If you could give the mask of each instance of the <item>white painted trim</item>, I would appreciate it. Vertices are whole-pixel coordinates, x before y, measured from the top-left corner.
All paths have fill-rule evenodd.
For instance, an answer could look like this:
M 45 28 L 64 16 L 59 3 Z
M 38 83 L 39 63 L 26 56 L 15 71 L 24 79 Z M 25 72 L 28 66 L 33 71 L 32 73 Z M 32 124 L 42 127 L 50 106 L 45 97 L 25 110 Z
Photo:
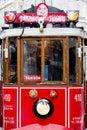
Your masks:
M 17 89 L 17 129 L 18 127 L 18 87 Z
M 21 87 L 20 89 L 20 101 L 19 112 L 20 110 L 19 119 L 19 128 L 23 127 L 21 125 Z
M 67 98 L 68 100 L 67 95 L 67 88 L 65 88 L 65 127 L 67 127 Z
M 70 127 L 70 89 L 68 89 L 68 127 Z
M 84 37 L 85 34 L 83 30 L 75 28 L 44 28 L 43 32 L 41 33 L 39 30 L 39 28 L 25 28 L 24 31 L 23 35 L 22 36 L 22 37 L 27 36 L 25 37 L 33 36 L 31 37 L 38 36 L 36 37 L 41 36 L 41 37 L 44 36 L 52 36 L 50 37 L 55 36 L 79 36 Z M 15 29 L 7 29 L 0 32 L 0 38 L 2 39 L 6 37 L 11 37 L 20 36 L 22 33 L 23 29 L 21 28 L 17 28 Z

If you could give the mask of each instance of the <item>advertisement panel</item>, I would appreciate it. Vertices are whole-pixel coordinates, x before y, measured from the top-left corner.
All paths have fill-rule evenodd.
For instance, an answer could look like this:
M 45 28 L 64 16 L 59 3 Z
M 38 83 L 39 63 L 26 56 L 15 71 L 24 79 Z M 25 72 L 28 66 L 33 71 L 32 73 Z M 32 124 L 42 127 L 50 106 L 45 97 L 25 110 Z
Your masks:
M 19 126 L 17 125 L 18 121 L 18 107 L 17 109 L 18 106 L 17 101 L 18 103 L 17 99 L 18 101 L 17 94 L 17 88 L 3 87 L 3 126 L 5 130 L 11 130 L 11 128 L 15 128 Z

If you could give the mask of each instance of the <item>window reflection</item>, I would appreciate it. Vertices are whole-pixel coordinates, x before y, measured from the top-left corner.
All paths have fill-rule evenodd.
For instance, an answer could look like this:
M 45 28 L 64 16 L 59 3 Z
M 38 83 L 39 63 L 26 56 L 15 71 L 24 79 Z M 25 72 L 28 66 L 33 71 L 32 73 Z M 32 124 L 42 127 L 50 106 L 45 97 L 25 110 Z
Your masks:
M 70 38 L 69 42 L 70 40 L 69 47 L 69 74 L 70 80 L 69 78 L 71 84 L 72 83 L 76 83 L 76 38 Z
M 40 81 L 41 79 L 41 56 L 38 54 L 41 52 L 40 43 L 39 41 L 33 40 L 27 40 L 25 41 L 24 42 L 24 75 L 25 79 L 24 77 L 25 80 L 34 81 Z
M 54 81 L 62 81 L 63 79 L 63 44 L 62 46 L 63 42 L 62 40 L 53 40 L 51 41 L 47 41 L 46 45 L 45 46 L 45 80 Z
M 10 43 L 10 83 L 17 83 L 17 49 L 16 42 L 12 41 Z

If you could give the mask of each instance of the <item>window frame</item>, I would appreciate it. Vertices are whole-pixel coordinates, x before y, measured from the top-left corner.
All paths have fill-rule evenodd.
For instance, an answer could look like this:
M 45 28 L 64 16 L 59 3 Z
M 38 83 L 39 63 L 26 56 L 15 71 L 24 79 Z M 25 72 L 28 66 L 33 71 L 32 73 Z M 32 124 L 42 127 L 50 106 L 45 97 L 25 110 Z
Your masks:
M 23 81 L 22 74 L 23 76 L 22 70 L 23 72 L 23 40 L 41 40 L 41 56 L 44 57 L 44 44 L 43 44 L 45 40 L 63 40 L 63 46 L 64 44 L 63 53 L 63 60 L 64 58 L 63 65 L 63 81 L 44 81 L 44 59 L 43 57 L 41 61 L 42 67 L 41 71 L 42 77 L 42 82 L 40 82 L 39 84 L 51 84 L 64 85 L 64 84 L 67 85 L 72 85 L 76 84 L 80 85 L 82 84 L 83 74 L 82 75 L 83 71 L 82 69 L 83 61 L 83 57 L 82 57 L 83 55 L 81 54 L 81 57 L 78 57 L 78 50 L 77 48 L 81 47 L 83 44 L 83 39 L 82 42 L 80 37 L 78 37 L 80 36 L 76 37 L 77 41 L 76 56 L 77 54 L 76 59 L 76 64 L 77 62 L 76 66 L 77 70 L 76 79 L 76 83 L 74 83 L 70 84 L 69 81 L 69 37 L 71 36 L 63 36 L 65 37 L 59 36 L 61 37 L 37 37 L 39 38 L 35 37 L 30 38 L 28 37 L 16 37 L 17 39 L 17 82 L 16 84 L 21 85 L 21 84 L 23 85 L 25 84 L 32 85 L 28 83 L 24 83 Z M 3 80 L 5 82 L 2 82 L 6 85 L 13 85 L 11 84 L 16 85 L 14 84 L 16 83 L 10 83 L 9 79 L 10 73 L 10 53 L 9 55 L 10 51 L 9 47 L 10 45 L 10 38 L 6 37 L 8 38 L 3 39 L 2 42 L 2 48 L 3 64 L 2 69 L 3 67 L 3 74 L 2 72 Z M 6 46 L 8 49 L 8 58 L 5 58 L 4 50 Z M 35 83 L 34 84 L 35 85 L 39 85 L 37 84 L 39 83 Z M 73 37 L 72 35 L 71 37 Z
M 67 37 L 55 37 L 51 38 L 53 37 L 49 38 L 45 37 L 41 38 L 37 38 L 33 37 L 35 38 L 22 38 L 21 41 L 21 60 L 22 58 L 21 63 L 21 75 L 24 75 L 23 74 L 23 53 L 24 55 L 23 48 L 23 41 L 26 40 L 41 40 L 41 58 L 42 56 L 41 61 L 41 67 L 42 65 L 41 71 L 41 75 L 42 79 L 41 82 L 38 83 L 40 84 L 67 84 L 68 82 L 68 78 L 66 78 L 68 73 L 67 70 L 68 72 L 68 66 L 67 62 L 68 62 L 68 56 L 67 58 L 68 52 L 69 51 L 65 51 L 69 49 L 68 48 Z M 64 58 L 63 63 L 63 80 L 61 81 L 45 81 L 44 78 L 44 61 L 45 63 L 44 52 L 45 54 L 43 47 L 44 49 L 44 42 L 46 41 L 50 41 L 51 40 L 62 40 L 63 42 L 63 60 Z M 31 85 L 27 82 L 24 82 L 23 77 L 23 76 L 21 76 L 21 83 L 24 84 L 28 84 Z M 37 82 L 31 82 L 31 84 L 38 84 Z M 67 60 L 65 60 L 66 58 Z

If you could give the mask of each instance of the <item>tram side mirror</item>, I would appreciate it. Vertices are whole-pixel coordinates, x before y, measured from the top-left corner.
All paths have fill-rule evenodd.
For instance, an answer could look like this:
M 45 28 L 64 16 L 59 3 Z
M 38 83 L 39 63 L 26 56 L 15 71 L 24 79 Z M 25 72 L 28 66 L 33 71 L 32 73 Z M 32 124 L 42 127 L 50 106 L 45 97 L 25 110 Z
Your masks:
M 81 47 L 80 47 L 76 50 L 78 50 L 78 57 L 81 58 Z
M 4 50 L 4 54 L 5 58 L 8 58 L 8 48 L 5 48 Z

